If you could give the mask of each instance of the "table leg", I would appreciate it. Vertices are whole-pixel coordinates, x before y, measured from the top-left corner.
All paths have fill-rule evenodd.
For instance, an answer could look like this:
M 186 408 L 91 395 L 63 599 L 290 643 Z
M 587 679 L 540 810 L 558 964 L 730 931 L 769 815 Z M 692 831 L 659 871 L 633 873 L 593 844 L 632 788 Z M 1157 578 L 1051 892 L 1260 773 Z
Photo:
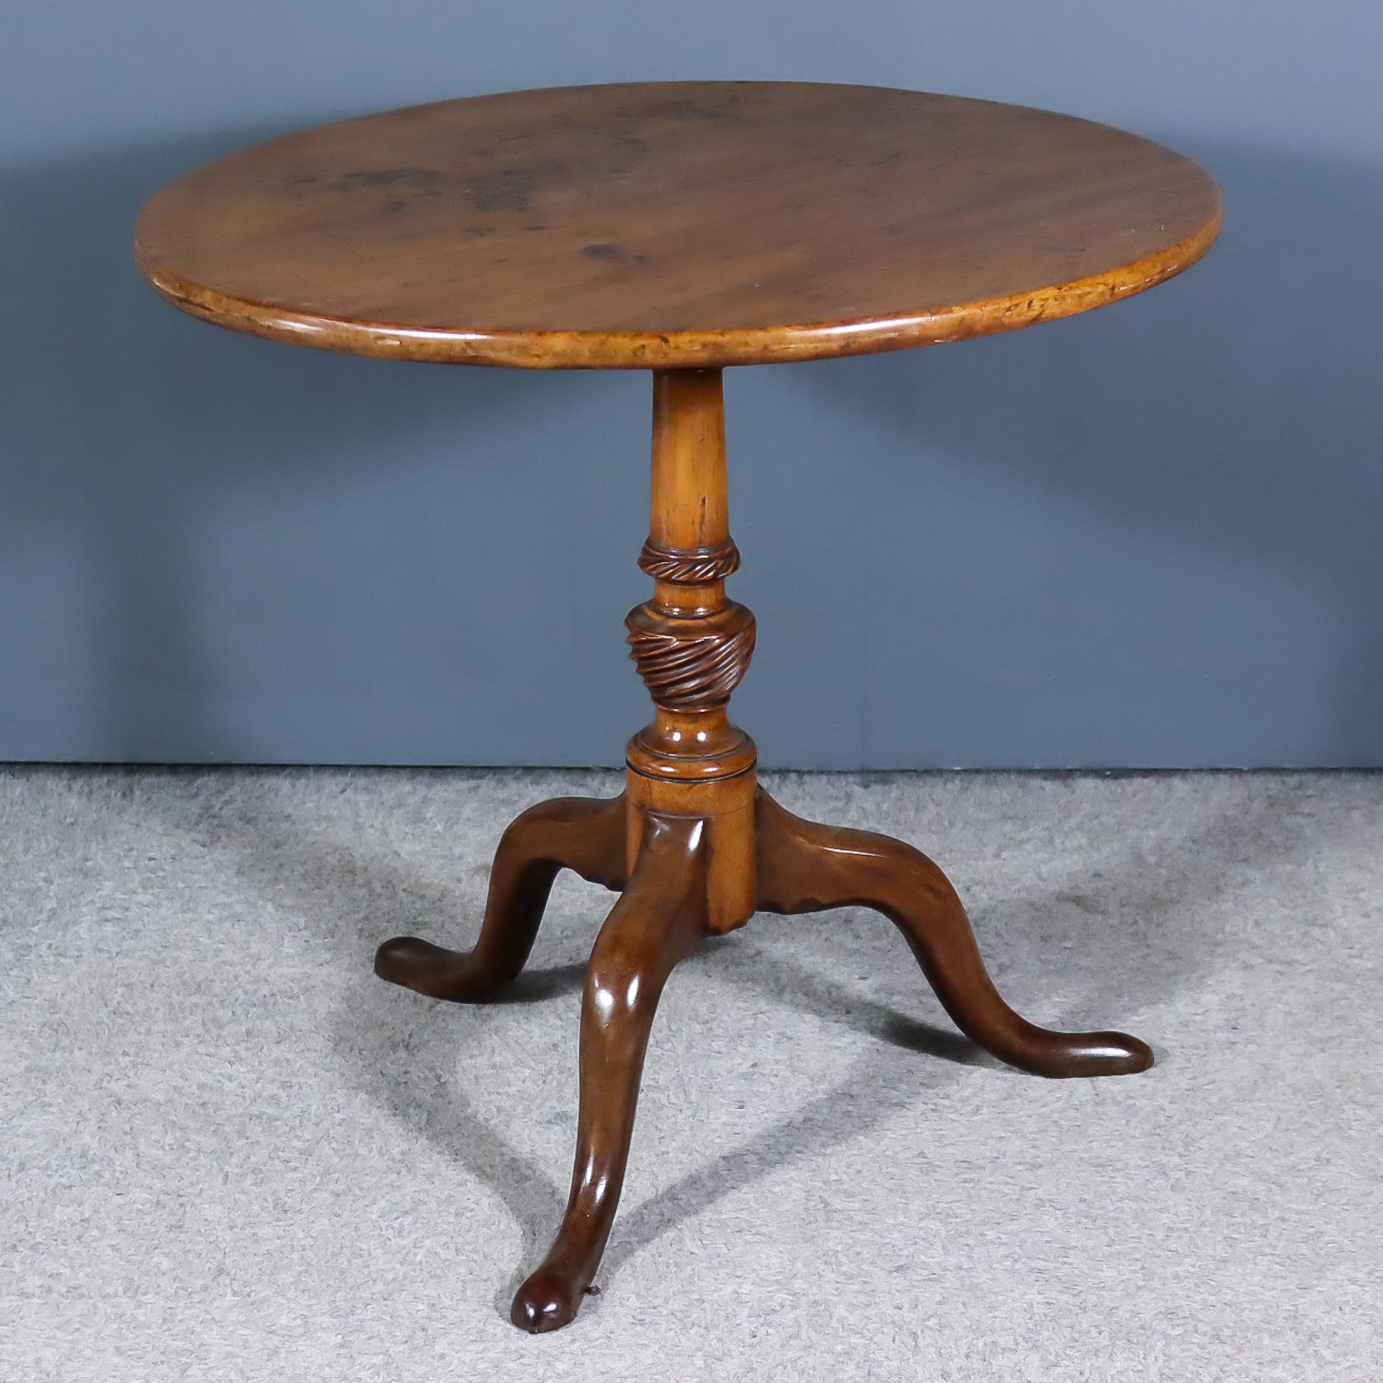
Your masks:
M 555 799 L 528 809 L 512 822 L 502 837 L 492 865 L 487 903 L 479 938 L 469 953 L 449 950 L 412 936 L 394 937 L 378 947 L 374 968 L 379 977 L 433 997 L 463 1002 L 478 1002 L 489 998 L 518 975 L 530 954 L 555 875 L 564 867 L 617 891 L 624 887 L 627 838 L 624 795 L 608 801 L 577 798 Z
M 876 909 L 889 918 L 903 935 L 952 1020 L 972 1041 L 1007 1063 L 1031 1073 L 1051 1077 L 1114 1075 L 1140 1072 L 1153 1064 L 1153 1052 L 1141 1040 L 1118 1032 L 1058 1033 L 1035 1026 L 1006 1005 L 987 973 L 964 908 L 946 876 L 926 855 L 904 843 L 876 833 L 820 825 L 797 818 L 760 790 L 756 811 L 757 903 L 759 910 L 790 914 L 854 905 Z
M 576 1155 L 569 1204 L 555 1242 L 541 1265 L 519 1288 L 510 1311 L 513 1323 L 534 1333 L 556 1329 L 572 1321 L 595 1274 L 611 1228 L 622 1187 L 648 1037 L 662 989 L 673 968 L 690 952 L 705 930 L 705 829 L 697 819 L 653 817 L 647 819 L 638 861 L 626 889 L 605 922 L 592 951 L 583 997 L 580 1046 L 580 1099 Z

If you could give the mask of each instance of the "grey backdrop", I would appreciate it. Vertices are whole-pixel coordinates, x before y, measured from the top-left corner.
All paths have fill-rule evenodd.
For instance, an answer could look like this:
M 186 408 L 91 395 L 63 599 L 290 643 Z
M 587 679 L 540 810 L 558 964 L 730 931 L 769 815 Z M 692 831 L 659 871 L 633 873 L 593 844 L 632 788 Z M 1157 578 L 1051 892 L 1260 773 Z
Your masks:
M 383 107 L 512 87 L 640 78 L 747 77 L 876 82 L 1042 105 L 1128 127 L 1201 159 L 1226 189 L 1228 227 L 1209 260 L 1158 291 L 1091 315 L 978 342 L 865 359 L 727 372 L 734 530 L 747 562 L 732 591 L 758 611 L 761 647 L 735 706 L 769 764 L 808 767 L 1383 764 L 1383 8 L 1374 0 L 969 0 L 697 0 L 506 0 L 249 0 L 193 7 L 174 0 L 51 0 L 0 16 L 0 759 L 613 764 L 647 704 L 622 647 L 622 614 L 646 592 L 633 563 L 646 523 L 647 378 L 637 374 L 523 373 L 372 362 L 241 338 L 183 317 L 144 289 L 129 259 L 130 228 L 145 196 L 193 164 L 282 130 Z

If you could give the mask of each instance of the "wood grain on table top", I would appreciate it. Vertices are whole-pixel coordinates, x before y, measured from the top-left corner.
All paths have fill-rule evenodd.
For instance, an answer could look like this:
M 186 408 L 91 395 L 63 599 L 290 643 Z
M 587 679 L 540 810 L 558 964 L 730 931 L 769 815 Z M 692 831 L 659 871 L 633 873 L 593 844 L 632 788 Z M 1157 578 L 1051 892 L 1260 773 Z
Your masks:
M 884 88 L 796 83 L 698 82 L 625 84 L 504 93 L 389 111 L 281 137 L 199 167 L 153 196 L 139 221 L 135 253 L 156 289 L 188 311 L 239 331 L 379 357 L 533 367 L 706 367 L 854 354 L 970 337 L 1082 311 L 1151 286 L 1193 263 L 1212 243 L 1221 220 L 1218 190 L 1199 166 L 1156 144 L 1100 124 L 1024 107 Z

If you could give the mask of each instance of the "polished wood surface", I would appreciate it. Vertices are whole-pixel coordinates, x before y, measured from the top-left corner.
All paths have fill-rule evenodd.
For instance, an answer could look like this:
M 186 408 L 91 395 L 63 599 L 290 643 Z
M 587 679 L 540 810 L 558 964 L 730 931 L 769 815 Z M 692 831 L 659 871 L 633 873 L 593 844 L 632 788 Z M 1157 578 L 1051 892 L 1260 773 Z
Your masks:
M 510 1311 L 514 1324 L 536 1333 L 566 1325 L 574 1316 L 598 1268 L 621 1193 L 648 1038 L 662 990 L 673 968 L 690 953 L 705 931 L 708 842 L 704 823 L 696 818 L 649 815 L 638 861 L 626 888 L 601 929 L 590 958 L 583 995 L 580 1036 L 580 1093 L 576 1154 L 568 1206 L 553 1245 L 542 1263 L 518 1289 Z
M 582 1006 L 577 1148 L 569 1203 L 550 1252 L 516 1292 L 510 1319 L 533 1333 L 566 1326 L 593 1285 L 621 1193 L 647 1042 L 664 983 L 702 936 L 743 927 L 757 910 L 796 914 L 855 904 L 879 910 L 896 925 L 950 1016 L 976 1044 L 1019 1069 L 1054 1078 L 1140 1072 L 1154 1060 L 1145 1043 L 1116 1031 L 1064 1034 L 1033 1026 L 1005 1004 L 987 973 L 963 906 L 941 869 L 912 846 L 874 834 L 813 824 L 794 817 L 757 788 L 755 744 L 728 719 L 727 704 L 753 658 L 755 619 L 724 590 L 741 561 L 728 522 L 722 366 L 877 351 L 972 336 L 1082 311 L 1156 284 L 1205 253 L 1220 226 L 1217 190 L 1195 164 L 1133 135 L 1051 113 L 916 92 L 809 84 L 716 82 L 627 85 L 512 93 L 391 112 L 278 139 L 191 172 L 151 200 L 138 226 L 137 257 L 156 288 L 184 310 L 237 330 L 358 354 L 493 365 L 653 368 L 650 532 L 637 562 L 655 588 L 625 619 L 631 655 L 654 703 L 654 719 L 627 744 L 625 791 L 615 800 L 556 799 L 521 814 L 500 839 L 479 938 L 465 953 L 413 936 L 384 941 L 374 963 L 380 977 L 435 998 L 477 1003 L 496 995 L 527 962 L 554 878 L 565 867 L 620 894 L 591 953 Z
M 655 373 L 650 537 L 639 560 L 655 581 L 654 597 L 628 616 L 632 654 L 654 700 L 654 721 L 628 743 L 625 793 L 611 802 L 558 798 L 518 817 L 500 840 L 479 938 L 470 952 L 453 951 L 411 936 L 385 941 L 375 957 L 379 976 L 434 997 L 471 1002 L 487 999 L 517 976 L 532 947 L 552 881 L 562 866 L 622 893 L 595 943 L 583 996 L 577 1150 L 569 1205 L 550 1251 L 513 1298 L 511 1320 L 525 1330 L 544 1333 L 570 1323 L 595 1279 L 621 1192 L 648 1037 L 663 984 L 700 937 L 744 926 L 756 910 L 792 914 L 852 905 L 875 908 L 895 923 L 955 1024 L 983 1049 L 1022 1070 L 1049 1077 L 1118 1075 L 1144 1070 L 1154 1058 L 1145 1043 L 1119 1032 L 1063 1034 L 1032 1025 L 1004 1003 L 986 970 L 964 908 L 941 869 L 912 846 L 880 835 L 813 824 L 788 813 L 756 786 L 754 742 L 728 721 L 727 705 L 752 653 L 753 616 L 725 596 L 724 583 L 739 563 L 728 525 L 721 371 L 712 369 Z
M 394 358 L 532 367 L 699 367 L 784 361 L 902 348 L 1000 331 L 1085 310 L 1149 287 L 1192 264 L 1213 242 L 1221 215 L 1215 184 L 1195 164 L 1147 140 L 1088 121 L 1010 105 L 884 88 L 797 83 L 691 82 L 578 87 L 477 97 L 387 112 L 282 137 L 198 168 L 155 195 L 139 220 L 135 253 L 155 288 L 185 310 L 238 330 L 324 348 Z
M 729 722 L 726 708 L 732 692 L 748 670 L 757 631 L 752 612 L 725 596 L 725 578 L 738 567 L 739 556 L 729 532 L 721 369 L 655 371 L 653 405 L 650 534 L 638 562 L 655 580 L 654 598 L 630 611 L 625 620 L 631 655 L 654 703 L 655 721 L 633 737 L 625 750 L 629 774 L 626 795 L 637 810 L 630 816 L 629 863 L 632 869 L 641 840 L 644 812 L 694 814 L 706 822 L 708 857 L 708 927 L 719 934 L 744 924 L 754 911 L 754 862 L 750 834 L 755 784 L 756 749 L 750 737 Z
M 1046 1077 L 1097 1076 L 1136 1073 L 1153 1065 L 1153 1052 L 1143 1041 L 1115 1031 L 1069 1034 L 1045 1030 L 1025 1020 L 1005 1003 L 988 975 L 964 909 L 952 885 L 935 863 L 910 845 L 875 833 L 820 825 L 797 818 L 760 791 L 756 824 L 759 910 L 784 914 L 808 913 L 844 906 L 865 906 L 881 912 L 899 929 L 949 1016 L 977 1045 L 1018 1069 Z
M 467 953 L 455 953 L 413 936 L 395 937 L 378 947 L 374 970 L 380 977 L 438 999 L 476 1003 L 492 997 L 519 974 L 531 951 L 554 879 L 563 867 L 617 892 L 625 887 L 627 826 L 624 795 L 611 800 L 554 799 L 529 808 L 511 823 L 502 837 L 491 868 L 487 903 L 477 944 Z

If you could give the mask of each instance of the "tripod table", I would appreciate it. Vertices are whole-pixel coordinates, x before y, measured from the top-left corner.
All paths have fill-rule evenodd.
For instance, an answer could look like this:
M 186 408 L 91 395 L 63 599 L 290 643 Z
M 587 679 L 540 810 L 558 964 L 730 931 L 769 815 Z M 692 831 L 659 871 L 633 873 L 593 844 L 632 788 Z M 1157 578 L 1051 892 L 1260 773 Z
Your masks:
M 322 348 L 396 359 L 512 367 L 650 369 L 653 383 L 652 524 L 638 561 L 655 593 L 626 618 L 633 658 L 654 702 L 654 720 L 628 742 L 626 790 L 615 800 L 559 799 L 532 807 L 508 826 L 497 848 L 479 940 L 464 954 L 407 936 L 383 942 L 374 965 L 380 977 L 442 999 L 483 1002 L 518 974 L 532 946 L 553 879 L 563 867 L 621 893 L 594 943 L 582 1000 L 578 1142 L 569 1206 L 549 1254 L 516 1292 L 511 1319 L 531 1332 L 567 1325 L 592 1284 L 619 1200 L 649 1029 L 665 980 L 703 935 L 742 927 L 757 909 L 790 914 L 856 904 L 880 910 L 897 926 L 954 1022 L 980 1046 L 1019 1069 L 1047 1076 L 1117 1075 L 1146 1069 L 1153 1055 L 1142 1041 L 1116 1032 L 1061 1034 L 1033 1026 L 1007 1006 L 987 975 L 960 900 L 938 867 L 907 843 L 796 819 L 756 786 L 754 741 L 727 720 L 727 704 L 753 655 L 755 618 L 724 592 L 740 561 L 727 521 L 721 369 L 874 352 L 962 339 L 1085 311 L 1160 283 L 1200 258 L 1219 231 L 1220 197 L 1204 171 L 1168 149 L 1100 124 L 1010 105 L 900 90 L 800 83 L 680 82 L 574 87 L 466 98 L 349 120 L 272 140 L 196 169 L 153 196 L 137 226 L 136 257 L 155 288 L 183 310 L 236 330 Z

